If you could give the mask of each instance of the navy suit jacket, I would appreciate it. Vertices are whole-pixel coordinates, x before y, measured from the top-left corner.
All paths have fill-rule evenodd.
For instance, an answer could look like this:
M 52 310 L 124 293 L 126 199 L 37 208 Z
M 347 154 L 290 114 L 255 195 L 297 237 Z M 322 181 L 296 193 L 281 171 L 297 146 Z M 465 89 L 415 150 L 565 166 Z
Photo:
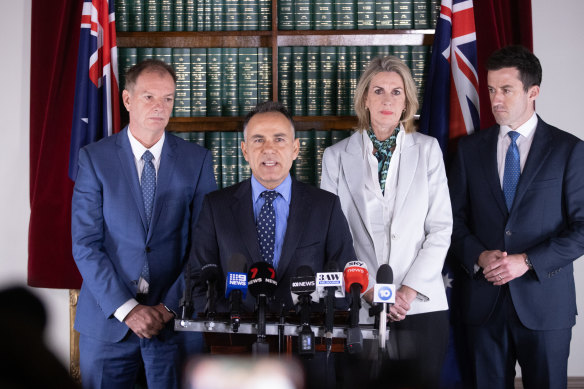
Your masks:
M 147 228 L 146 219 L 138 176 L 126 128 L 119 133 L 84 147 L 79 153 L 79 171 L 75 185 L 72 202 L 72 229 L 73 255 L 83 279 L 76 315 L 75 327 L 79 332 L 106 341 L 120 341 L 130 329 L 113 316 L 115 310 L 128 300 L 136 296 L 138 280 L 145 261 L 148 261 L 151 276 L 147 305 L 155 305 L 161 302 L 177 312 L 184 282 L 181 273 L 188 258 L 191 240 L 191 230 L 198 216 L 204 195 L 216 188 L 212 167 L 211 152 L 197 145 L 191 144 L 167 133 L 161 155 L 151 226 Z
M 338 197 L 331 193 L 292 179 L 290 210 L 281 255 L 276 272 L 278 284 L 274 300 L 284 302 L 287 309 L 292 306 L 290 291 L 290 277 L 296 276 L 298 267 L 308 265 L 315 273 L 323 271 L 325 262 L 336 261 L 341 272 L 347 262 L 355 259 L 353 244 L 348 224 L 342 211 Z M 220 265 L 222 277 L 218 282 L 223 293 L 228 263 L 234 254 L 242 254 L 247 260 L 247 269 L 254 263 L 262 260 L 259 247 L 253 211 L 251 181 L 250 178 L 236 185 L 211 193 L 206 196 L 197 226 L 193 232 L 199 243 L 191 253 L 191 260 L 195 268 L 199 269 L 208 262 Z M 203 284 L 197 291 L 195 305 L 197 312 L 203 312 L 206 303 Z M 248 293 L 244 303 L 245 309 L 250 312 L 254 310 L 255 298 Z M 217 312 L 228 312 L 228 302 L 223 298 L 219 298 Z
M 494 308 L 501 288 L 486 281 L 481 271 L 474 273 L 474 267 L 482 251 L 499 249 L 509 254 L 526 253 L 535 269 L 508 283 L 511 297 L 520 320 L 528 329 L 545 330 L 569 328 L 575 324 L 576 306 L 573 261 L 584 254 L 584 143 L 576 137 L 549 125 L 539 118 L 533 141 L 517 189 L 512 209 L 507 210 L 497 168 L 497 143 L 499 125 L 461 139 L 449 178 L 454 220 L 452 249 L 467 276 L 461 280 L 462 316 L 469 325 L 480 325 L 487 321 Z

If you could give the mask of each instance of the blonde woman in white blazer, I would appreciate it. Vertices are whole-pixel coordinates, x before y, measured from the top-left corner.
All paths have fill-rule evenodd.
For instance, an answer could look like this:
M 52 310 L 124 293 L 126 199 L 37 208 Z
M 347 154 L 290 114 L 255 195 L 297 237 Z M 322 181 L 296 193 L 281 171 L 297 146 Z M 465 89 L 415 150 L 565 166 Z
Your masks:
M 396 56 L 374 58 L 361 78 L 356 90 L 355 109 L 359 120 L 358 131 L 348 138 L 326 149 L 323 157 L 321 187 L 338 195 L 352 234 L 357 258 L 367 264 L 370 276 L 368 290 L 362 295 L 363 305 L 360 314 L 360 323 L 374 322 L 368 315 L 369 304 L 372 300 L 377 269 L 383 264 L 390 264 L 397 290 L 396 304 L 391 307 L 388 316 L 390 331 L 390 358 L 401 360 L 405 379 L 416 387 L 436 387 L 448 342 L 448 306 L 441 272 L 450 241 L 452 226 L 452 214 L 442 154 L 436 139 L 416 132 L 413 127 L 413 117 L 418 108 L 416 88 L 408 68 Z

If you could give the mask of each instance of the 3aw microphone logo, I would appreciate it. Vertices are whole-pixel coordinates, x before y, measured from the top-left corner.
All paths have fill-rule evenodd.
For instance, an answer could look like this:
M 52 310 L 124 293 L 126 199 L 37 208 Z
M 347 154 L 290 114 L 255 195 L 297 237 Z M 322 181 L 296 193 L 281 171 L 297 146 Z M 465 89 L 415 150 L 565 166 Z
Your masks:
M 318 278 L 318 281 L 340 281 L 341 277 L 341 273 L 335 272 L 337 273 L 319 273 L 317 274 Z
M 393 292 L 391 288 L 387 286 L 383 286 L 378 289 L 378 298 L 383 301 L 386 302 L 391 300 L 393 295 Z

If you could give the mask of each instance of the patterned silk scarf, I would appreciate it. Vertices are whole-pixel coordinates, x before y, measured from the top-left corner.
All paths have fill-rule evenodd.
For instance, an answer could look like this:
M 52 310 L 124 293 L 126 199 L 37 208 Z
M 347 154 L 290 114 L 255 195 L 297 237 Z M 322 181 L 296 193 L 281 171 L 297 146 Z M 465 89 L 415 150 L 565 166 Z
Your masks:
M 396 141 L 400 128 L 398 126 L 389 138 L 383 141 L 378 140 L 371 128 L 368 130 L 368 134 L 372 142 L 375 149 L 377 150 L 374 154 L 378 161 L 378 173 L 380 186 L 383 194 L 384 193 L 388 170 L 389 165 L 391 158 L 396 146 Z

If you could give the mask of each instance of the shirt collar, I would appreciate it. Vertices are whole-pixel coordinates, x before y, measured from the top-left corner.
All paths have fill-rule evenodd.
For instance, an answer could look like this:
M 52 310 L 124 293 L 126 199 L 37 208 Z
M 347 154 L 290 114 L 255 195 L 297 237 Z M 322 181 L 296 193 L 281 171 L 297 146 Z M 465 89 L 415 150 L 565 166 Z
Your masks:
M 136 160 L 141 160 L 142 156 L 147 149 L 153 154 L 155 161 L 159 161 L 161 155 L 162 149 L 165 139 L 165 131 L 162 135 L 158 142 L 156 142 L 153 146 L 148 149 L 143 145 L 133 136 L 129 127 L 127 132 L 131 147 L 133 153 Z
M 292 183 L 290 174 L 288 174 L 284 181 L 273 190 L 277 191 L 281 195 L 288 204 L 290 203 L 291 191 L 291 187 Z M 252 191 L 252 195 L 253 203 L 255 204 L 262 192 L 269 190 L 262 185 L 255 177 L 252 173 L 251 181 Z
M 525 138 L 529 138 L 535 130 L 537 126 L 538 120 L 537 116 L 534 111 L 532 116 L 523 124 L 513 131 L 515 131 Z M 508 126 L 504 125 L 500 127 L 499 138 L 504 138 L 512 129 Z

